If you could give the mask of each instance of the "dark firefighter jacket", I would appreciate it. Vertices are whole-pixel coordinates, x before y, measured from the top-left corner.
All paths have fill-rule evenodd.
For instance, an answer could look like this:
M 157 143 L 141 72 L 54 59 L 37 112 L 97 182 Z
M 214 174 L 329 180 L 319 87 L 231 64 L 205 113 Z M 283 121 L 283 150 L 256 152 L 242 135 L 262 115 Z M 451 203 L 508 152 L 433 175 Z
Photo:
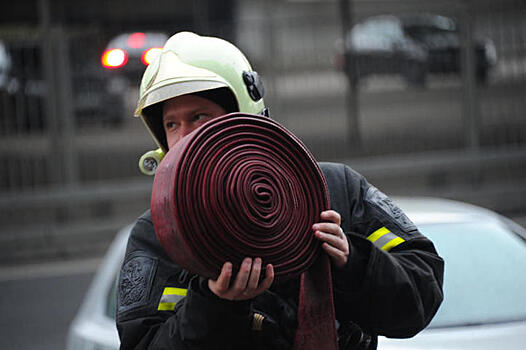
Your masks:
M 438 255 L 431 241 L 422 235 L 402 211 L 388 197 L 366 181 L 364 177 L 342 164 L 319 163 L 328 185 L 332 209 L 340 213 L 342 220 L 341 225 L 349 241 L 350 251 L 348 262 L 342 269 L 333 269 L 333 289 L 340 349 L 376 349 L 378 335 L 401 338 L 414 336 L 429 323 L 442 301 L 443 261 Z M 230 301 L 221 299 L 210 292 L 204 279 L 190 274 L 169 259 L 158 242 L 154 232 L 151 216 L 148 210 L 136 223 L 130 237 L 119 280 L 117 310 L 117 323 L 122 349 L 291 349 L 297 323 L 296 316 L 299 281 L 295 280 L 273 285 L 268 291 L 250 301 Z

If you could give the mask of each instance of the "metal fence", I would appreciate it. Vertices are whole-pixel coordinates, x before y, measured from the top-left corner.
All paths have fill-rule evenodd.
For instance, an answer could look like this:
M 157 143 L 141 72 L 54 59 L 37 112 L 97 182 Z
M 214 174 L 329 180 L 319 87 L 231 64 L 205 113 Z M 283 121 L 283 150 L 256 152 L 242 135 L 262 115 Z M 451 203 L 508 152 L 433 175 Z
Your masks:
M 452 43 L 447 52 L 422 52 L 422 47 L 415 49 L 428 61 L 414 59 L 415 52 L 407 51 L 407 42 L 392 43 L 380 62 L 345 43 L 351 39 L 343 37 L 339 2 L 274 2 L 239 2 L 239 17 L 235 23 L 217 23 L 209 25 L 212 34 L 236 33 L 237 43 L 263 77 L 267 91 L 266 100 L 273 117 L 299 136 L 320 160 L 351 159 L 368 171 L 374 171 L 375 157 L 388 155 L 392 161 L 417 154 L 424 158 L 449 159 L 435 156 L 438 152 L 463 153 L 467 151 L 478 153 L 478 165 L 469 169 L 473 177 L 498 176 L 479 164 L 485 160 L 481 153 L 513 155 L 495 163 L 516 184 L 524 166 L 524 149 L 526 138 L 526 6 L 519 1 L 486 2 L 437 7 L 433 2 L 405 1 L 355 1 L 354 20 L 361 23 L 380 14 L 428 13 L 431 9 L 453 20 L 458 30 L 448 34 Z M 136 165 L 140 154 L 155 147 L 139 120 L 132 118 L 138 83 L 116 79 L 100 66 L 99 59 L 107 39 L 102 28 L 75 29 L 53 26 L 42 31 L 19 30 L 16 35 L 0 30 L 0 155 L 0 223 L 13 232 L 9 237 L 32 237 L 17 233 L 24 224 L 41 222 L 44 217 L 53 223 L 90 222 L 102 218 L 101 229 L 113 228 L 136 216 L 141 208 L 147 208 L 151 181 L 140 174 Z M 485 49 L 497 59 L 482 74 L 476 60 Z M 434 179 L 423 185 L 434 187 L 445 175 L 434 176 L 448 161 L 431 165 Z M 124 215 L 114 224 L 107 224 L 118 212 Z M 66 235 L 62 227 L 48 234 Z M 459 167 L 462 162 L 456 157 L 453 162 Z M 72 230 L 80 230 L 81 224 L 75 224 Z M 433 70 L 430 62 L 438 59 Z M 489 163 L 499 157 L 489 156 Z M 367 165 L 359 159 L 368 159 Z
M 455 20 L 459 30 L 452 35 L 449 51 L 429 53 L 428 61 L 436 60 L 435 67 L 422 68 L 408 57 L 415 54 L 405 47 L 408 38 L 394 38 L 380 55 L 358 49 L 353 53 L 360 79 L 355 82 L 356 97 L 354 110 L 347 105 L 349 81 L 342 66 L 342 43 L 350 38 L 342 40 L 340 19 L 334 2 L 333 8 L 322 14 L 301 14 L 297 16 L 291 11 L 269 17 L 263 12 L 262 18 L 223 24 L 236 27 L 240 45 L 263 75 L 267 88 L 267 101 L 275 118 L 303 138 L 322 158 L 436 150 L 457 148 L 520 145 L 526 141 L 525 96 L 526 76 L 526 9 L 490 8 L 468 15 L 464 12 L 446 14 Z M 134 83 L 113 93 L 108 88 L 109 74 L 100 67 L 99 58 L 103 45 L 100 30 L 70 33 L 63 29 L 50 39 L 62 42 L 54 58 L 68 54 L 62 62 L 69 70 L 69 75 L 54 85 L 46 80 L 43 41 L 33 36 L 30 40 L 2 40 L 11 58 L 10 70 L 0 92 L 0 125 L 2 170 L 0 174 L 0 191 L 26 190 L 63 182 L 69 170 L 72 182 L 86 182 L 139 176 L 135 168 L 135 157 L 152 145 L 138 123 L 131 118 L 136 89 Z M 65 106 L 50 107 L 51 96 L 66 92 L 65 98 L 71 105 L 66 118 L 57 120 L 47 114 Z M 497 58 L 482 72 L 476 62 L 485 49 Z M 344 147 L 333 148 L 339 143 L 344 144 L 353 135 L 359 135 L 360 143 L 351 153 Z M 374 30 L 379 31 L 382 25 L 392 31 L 397 30 L 385 19 Z M 422 76 L 416 83 L 411 75 L 418 68 Z M 474 48 L 471 53 L 466 47 L 465 40 L 471 40 Z M 349 130 L 353 112 L 358 123 Z M 75 170 L 58 169 L 64 163 Z M 368 18 L 356 16 L 362 22 Z M 62 72 L 62 67 L 51 72 Z M 470 80 L 469 73 L 476 75 Z
M 395 23 L 405 13 L 395 12 L 381 18 L 383 2 L 378 1 L 378 13 L 368 10 L 367 17 L 357 9 L 355 17 L 362 28 L 342 41 L 339 14 L 306 15 L 302 18 L 279 16 L 270 21 L 266 18 L 242 24 L 241 43 L 247 52 L 261 64 L 267 84 L 271 89 L 268 100 L 276 117 L 303 138 L 324 157 L 332 157 L 335 140 L 342 143 L 352 137 L 359 137 L 359 145 L 351 155 L 355 156 L 451 149 L 520 146 L 526 141 L 525 101 L 526 63 L 526 6 L 518 4 L 514 7 L 482 3 L 472 4 L 477 11 L 461 6 L 448 8 L 447 4 L 441 9 L 444 16 L 454 21 L 455 30 L 430 33 L 427 40 L 417 41 L 426 47 L 423 53 L 413 47 L 414 39 L 408 32 L 398 33 Z M 353 70 L 347 78 L 343 64 L 346 43 L 353 39 L 360 44 L 348 49 Z M 419 15 L 429 14 L 421 3 Z M 425 59 L 414 59 L 417 54 L 425 55 Z M 348 94 L 348 90 L 354 88 L 355 94 Z M 348 104 L 349 98 L 354 98 L 352 105 Z M 405 6 L 404 11 L 415 14 Z M 432 30 L 421 26 L 420 30 Z

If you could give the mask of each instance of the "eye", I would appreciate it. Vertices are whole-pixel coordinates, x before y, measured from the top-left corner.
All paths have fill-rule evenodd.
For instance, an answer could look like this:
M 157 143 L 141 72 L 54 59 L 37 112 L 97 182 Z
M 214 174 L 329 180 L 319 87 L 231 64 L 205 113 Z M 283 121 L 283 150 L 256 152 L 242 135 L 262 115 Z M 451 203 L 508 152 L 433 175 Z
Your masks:
M 197 114 L 193 117 L 194 121 L 201 121 L 205 120 L 210 119 L 210 116 L 208 114 L 202 113 L 198 113 L 200 114 Z
M 171 130 L 177 127 L 177 124 L 175 122 L 171 121 L 167 121 L 165 124 L 165 129 L 167 130 Z

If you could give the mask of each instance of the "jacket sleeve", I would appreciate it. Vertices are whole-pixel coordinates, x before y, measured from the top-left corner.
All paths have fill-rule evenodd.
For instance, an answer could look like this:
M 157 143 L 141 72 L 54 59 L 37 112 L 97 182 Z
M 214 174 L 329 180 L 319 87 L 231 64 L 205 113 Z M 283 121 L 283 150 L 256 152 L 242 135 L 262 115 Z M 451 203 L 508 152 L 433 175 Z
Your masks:
M 367 182 L 364 177 L 342 164 L 322 166 L 327 180 L 333 208 L 341 213 L 342 219 L 342 227 L 350 244 L 350 257 L 346 266 L 342 269 L 334 269 L 333 278 L 336 313 L 339 321 L 351 321 L 357 324 L 368 333 L 400 338 L 413 336 L 427 326 L 435 314 L 443 299 L 442 287 L 444 263 L 436 251 L 432 242 L 420 233 L 416 227 L 391 199 Z M 330 191 L 336 184 L 340 191 Z
M 247 340 L 243 338 L 249 334 L 250 302 L 234 302 L 218 298 L 208 289 L 206 280 L 197 276 L 190 276 L 188 272 L 170 261 L 156 239 L 151 220 L 148 215 L 140 218 L 133 229 L 128 243 L 126 255 L 120 272 L 117 299 L 117 327 L 121 343 L 121 349 L 212 349 L 223 348 L 222 344 L 230 344 L 234 347 Z M 176 295 L 169 292 L 176 291 Z

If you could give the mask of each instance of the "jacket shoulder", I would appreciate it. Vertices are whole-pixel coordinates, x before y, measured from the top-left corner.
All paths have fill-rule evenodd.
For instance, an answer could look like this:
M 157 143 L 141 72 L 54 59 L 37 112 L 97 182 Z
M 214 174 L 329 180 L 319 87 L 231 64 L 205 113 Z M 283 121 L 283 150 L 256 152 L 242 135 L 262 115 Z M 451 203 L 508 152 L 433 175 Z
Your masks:
M 351 230 L 351 225 L 353 221 L 354 206 L 356 206 L 361 190 L 361 184 L 363 177 L 345 164 L 337 163 L 322 162 L 318 164 L 324 176 L 329 193 L 331 208 L 341 214 L 341 225 L 345 232 Z
M 346 165 L 341 163 L 325 162 L 319 162 L 319 166 L 328 184 L 336 183 L 340 184 L 347 183 L 360 183 L 364 178 L 362 175 L 353 169 Z

